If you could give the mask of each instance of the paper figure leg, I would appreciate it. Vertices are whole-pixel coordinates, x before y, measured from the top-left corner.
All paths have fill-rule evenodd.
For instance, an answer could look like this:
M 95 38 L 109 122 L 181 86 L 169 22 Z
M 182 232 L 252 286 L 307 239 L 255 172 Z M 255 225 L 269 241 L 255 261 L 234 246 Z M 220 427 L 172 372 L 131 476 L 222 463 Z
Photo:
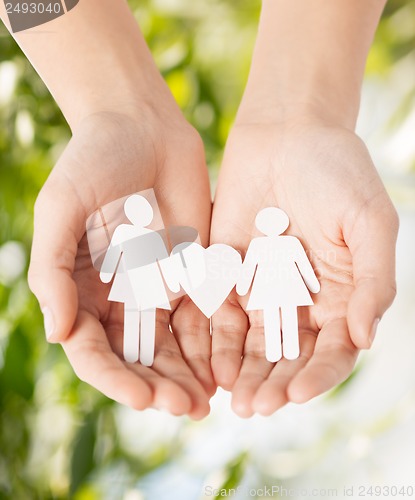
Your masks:
M 264 310 L 264 325 L 265 347 L 266 359 L 271 362 L 276 362 L 281 359 L 282 355 L 281 341 L 280 322 L 280 315 L 278 307 L 272 307 Z
M 155 342 L 156 322 L 156 309 L 149 309 L 147 310 L 141 311 L 141 326 L 140 349 L 140 363 L 146 366 L 152 366 L 154 359 Z
M 298 324 L 297 307 L 287 307 L 281 309 L 282 323 L 283 354 L 286 359 L 294 359 L 298 358 L 299 354 L 299 341 Z
M 138 361 L 139 357 L 139 350 L 140 328 L 140 311 L 135 309 L 129 309 L 125 305 L 124 312 L 124 331 L 123 348 L 124 358 L 127 362 L 132 363 Z

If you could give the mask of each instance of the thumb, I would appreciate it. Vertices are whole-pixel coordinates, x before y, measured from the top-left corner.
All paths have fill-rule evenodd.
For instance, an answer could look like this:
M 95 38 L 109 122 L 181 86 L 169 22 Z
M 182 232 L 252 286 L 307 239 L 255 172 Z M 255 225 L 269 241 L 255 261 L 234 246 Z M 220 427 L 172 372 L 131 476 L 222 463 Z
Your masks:
M 392 303 L 396 294 L 395 269 L 395 249 L 399 223 L 397 214 L 392 204 L 388 198 L 383 198 L 381 207 L 368 208 L 362 212 L 354 225 L 349 241 L 345 238 L 352 254 L 355 289 L 350 299 L 348 307 L 347 318 L 351 339 L 358 348 L 369 348 L 374 340 L 377 326 L 383 314 Z
M 53 172 L 40 192 L 35 204 L 34 227 L 34 232 L 28 278 L 30 288 L 37 298 L 44 315 L 45 332 L 48 340 L 54 342 L 63 341 L 71 331 L 77 314 L 78 304 L 78 298 L 76 285 L 72 278 L 79 239 L 82 235 L 84 230 L 82 223 L 84 217 L 77 197 L 72 187 L 68 187 L 68 183 L 57 172 Z

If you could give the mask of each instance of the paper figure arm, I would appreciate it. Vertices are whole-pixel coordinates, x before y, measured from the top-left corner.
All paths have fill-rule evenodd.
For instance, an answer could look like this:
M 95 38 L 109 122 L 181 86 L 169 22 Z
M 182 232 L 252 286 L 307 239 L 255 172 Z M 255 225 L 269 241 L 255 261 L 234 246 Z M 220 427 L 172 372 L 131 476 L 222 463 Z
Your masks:
M 179 270 L 178 265 L 181 264 L 177 262 L 177 259 L 180 258 L 178 254 L 173 254 L 165 258 L 158 260 L 158 264 L 160 268 L 163 277 L 168 287 L 172 292 L 176 293 L 180 291 L 180 283 Z
M 253 239 L 250 244 L 241 268 L 240 279 L 239 277 L 236 287 L 237 294 L 242 296 L 247 294 L 250 287 L 256 271 L 257 263 L 256 246 Z
M 318 293 L 320 290 L 320 284 L 316 276 L 313 268 L 310 262 L 300 241 L 295 237 L 296 243 L 296 252 L 295 261 L 301 274 L 308 289 L 313 293 Z
M 117 229 L 114 233 L 113 237 L 105 255 L 103 262 L 101 266 L 100 275 L 100 280 L 104 283 L 109 283 L 112 279 L 116 270 L 121 257 L 122 251 L 122 246 L 119 244 L 113 245 Z

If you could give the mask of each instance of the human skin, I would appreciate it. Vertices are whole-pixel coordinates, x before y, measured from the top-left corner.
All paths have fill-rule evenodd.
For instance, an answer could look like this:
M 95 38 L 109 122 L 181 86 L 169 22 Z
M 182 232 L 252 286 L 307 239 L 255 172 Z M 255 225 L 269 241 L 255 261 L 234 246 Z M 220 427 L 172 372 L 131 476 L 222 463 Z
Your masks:
M 302 355 L 296 362 L 283 360 L 274 366 L 264 360 L 261 314 L 242 311 L 247 299 L 232 295 L 213 319 L 213 368 L 217 384 L 233 391 L 233 408 L 243 417 L 256 411 L 268 415 L 289 401 L 303 402 L 343 380 L 352 370 L 359 349 L 369 347 L 377 322 L 394 297 L 394 250 L 398 223 L 395 212 L 362 142 L 353 134 L 365 58 L 384 2 L 378 0 L 295 1 L 264 0 L 258 39 L 246 92 L 227 146 L 215 203 L 211 242 L 227 242 L 244 252 L 252 238 L 255 214 L 264 206 L 281 206 L 291 218 L 289 233 L 300 238 L 321 278 L 322 290 L 313 309 L 300 311 Z M 29 280 L 45 314 L 51 342 L 61 342 L 77 374 L 113 399 L 137 408 L 153 406 L 199 418 L 208 412 L 207 397 L 189 371 L 189 365 L 209 395 L 214 391 L 208 360 L 210 355 L 209 324 L 185 298 L 180 301 L 172 315 L 160 315 L 155 367 L 127 366 L 121 359 L 121 309 L 106 303 L 106 291 L 90 268 L 84 236 L 85 217 L 99 206 L 131 192 L 154 187 L 167 223 L 197 226 L 205 244 L 208 238 L 210 207 L 208 183 L 200 139 L 183 118 L 163 82 L 124 2 L 109 5 L 109 0 L 87 0 L 67 15 L 53 22 L 53 40 L 39 28 L 15 37 L 51 90 L 71 126 L 74 137 L 46 183 L 36 204 L 34 241 Z M 170 320 L 175 336 L 167 334 Z
M 215 389 L 210 366 L 210 341 L 209 322 L 186 297 L 177 300 L 172 311 L 158 311 L 155 360 L 152 367 L 126 363 L 122 357 L 123 305 L 107 302 L 109 286 L 100 282 L 99 274 L 92 266 L 85 235 L 85 224 L 88 216 L 98 208 L 113 200 L 150 188 L 154 189 L 165 225 L 182 225 L 197 228 L 204 245 L 208 243 L 211 209 L 211 199 L 203 146 L 199 136 L 185 120 L 155 65 L 135 20 L 124 1 L 88 0 L 60 18 L 48 24 L 14 36 L 51 91 L 69 124 L 73 135 L 66 149 L 49 176 L 36 201 L 33 242 L 28 283 L 38 299 L 45 316 L 45 327 L 49 342 L 60 342 L 77 375 L 112 399 L 137 409 L 152 407 L 164 409 L 176 415 L 187 414 L 196 420 L 209 413 L 209 397 Z M 2 5 L 2 19 L 8 24 Z
M 385 2 L 378 0 L 301 1 L 263 0 L 261 19 L 248 82 L 233 129 L 228 140 L 214 203 L 210 243 L 228 243 L 244 254 L 255 231 L 254 220 L 258 211 L 267 206 L 278 206 L 288 214 L 291 224 L 286 232 L 300 239 L 318 275 L 321 285 L 321 292 L 313 297 L 315 305 L 309 308 L 299 308 L 300 357 L 292 362 L 284 359 L 275 364 L 265 360 L 262 312 L 244 312 L 248 297 L 240 297 L 233 293 L 212 319 L 212 366 L 216 383 L 232 392 L 232 407 L 239 416 L 248 417 L 257 412 L 267 416 L 289 402 L 305 402 L 341 382 L 351 373 L 360 349 L 369 348 L 373 341 L 378 322 L 395 297 L 395 249 L 398 226 L 397 215 L 364 144 L 354 133 L 366 57 Z

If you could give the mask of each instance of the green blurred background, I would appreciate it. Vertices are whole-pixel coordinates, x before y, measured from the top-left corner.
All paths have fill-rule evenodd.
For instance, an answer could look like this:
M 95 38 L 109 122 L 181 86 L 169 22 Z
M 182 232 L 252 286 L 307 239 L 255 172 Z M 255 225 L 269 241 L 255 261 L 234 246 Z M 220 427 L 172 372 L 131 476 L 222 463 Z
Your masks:
M 264 484 L 309 485 L 328 486 L 395 476 L 391 464 L 378 459 L 383 454 L 403 462 L 401 472 L 410 460 L 415 471 L 414 454 L 393 456 L 397 441 L 415 440 L 414 429 L 407 423 L 415 420 L 414 384 L 400 377 L 405 349 L 389 352 L 396 344 L 386 342 L 359 361 L 355 375 L 335 390 L 304 407 L 302 414 L 287 408 L 271 419 L 254 418 L 245 423 L 230 414 L 228 396 L 220 392 L 213 402 L 212 415 L 200 424 L 150 411 L 138 413 L 119 407 L 76 379 L 60 347 L 45 343 L 41 315 L 25 281 L 32 234 L 33 203 L 39 190 L 70 137 L 70 131 L 54 101 L 5 28 L 0 28 L 0 498 L 24 499 L 75 498 L 79 500 L 108 498 L 141 499 L 186 499 L 208 498 L 206 486 L 231 488 L 239 485 L 254 488 Z M 129 1 L 169 86 L 188 118 L 202 134 L 213 181 L 219 167 L 224 145 L 246 82 L 260 8 L 260 1 L 188 0 Z M 414 228 L 415 107 L 415 1 L 389 0 L 368 61 L 359 131 L 367 142 L 387 186 L 409 230 Z M 404 293 L 383 330 L 396 330 L 395 315 L 406 318 L 400 342 L 410 341 L 405 328 L 413 331 L 415 324 L 408 291 Z M 413 240 L 408 235 L 400 260 L 406 265 Z M 385 375 L 384 365 L 392 366 L 399 390 L 395 390 L 393 375 Z M 369 408 L 367 400 L 383 391 L 382 399 Z M 378 372 L 385 377 L 380 388 Z M 246 491 L 237 498 L 246 498 Z

